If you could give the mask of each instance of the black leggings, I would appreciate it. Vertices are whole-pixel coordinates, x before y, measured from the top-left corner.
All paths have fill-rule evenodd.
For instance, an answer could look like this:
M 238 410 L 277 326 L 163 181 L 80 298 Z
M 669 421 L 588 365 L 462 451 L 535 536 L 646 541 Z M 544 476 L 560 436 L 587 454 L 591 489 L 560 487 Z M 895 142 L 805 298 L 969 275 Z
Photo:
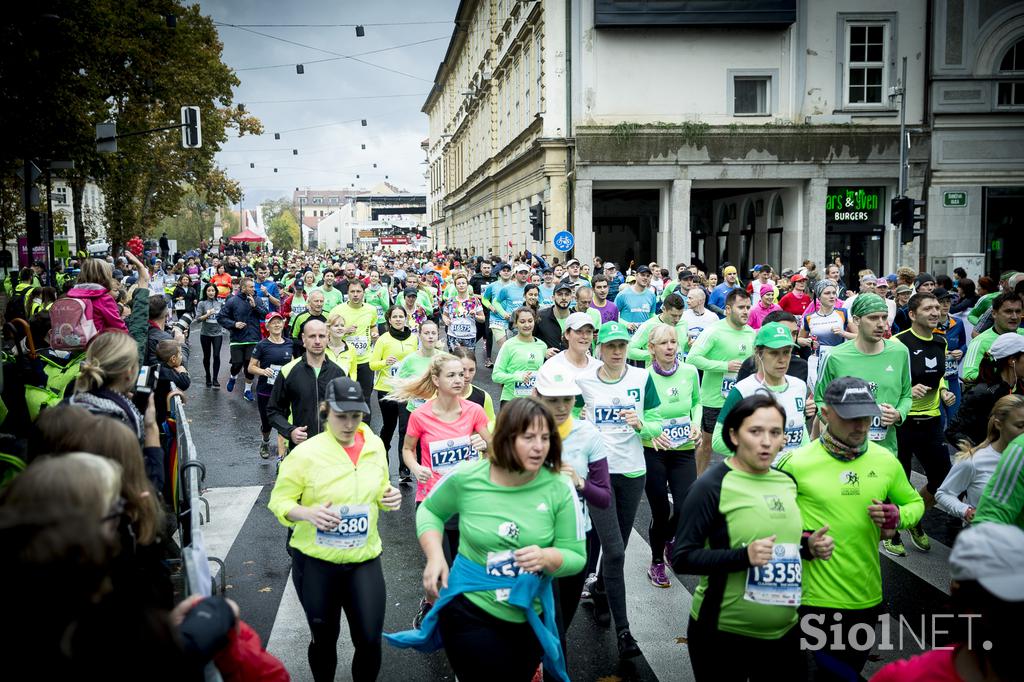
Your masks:
M 344 609 L 355 651 L 351 666 L 351 678 L 357 682 L 376 680 L 381 666 L 381 649 L 386 593 L 380 558 L 354 564 L 336 564 L 308 556 L 293 550 L 293 581 L 301 604 L 305 612 L 312 636 L 308 649 L 308 660 L 315 682 L 330 682 L 334 680 L 337 666 L 337 641 L 339 637 L 341 613 Z
M 554 588 L 556 612 L 556 619 L 563 651 L 563 655 L 567 655 L 566 644 L 566 634 L 578 609 L 583 586 L 588 574 L 586 570 L 582 570 L 578 573 L 558 578 L 554 582 Z M 587 534 L 588 545 L 593 532 L 592 528 Z
M 696 681 L 748 682 L 805 679 L 804 657 L 800 649 L 800 624 L 794 626 L 779 639 L 763 639 L 735 634 L 718 630 L 709 622 L 717 619 L 707 616 L 699 622 L 690 616 L 687 634 L 689 656 Z
M 880 605 L 859 610 L 837 609 L 805 605 L 798 608 L 800 620 L 793 630 L 808 633 L 799 635 L 812 652 L 816 668 L 814 678 L 818 682 L 842 682 L 852 679 L 860 679 L 860 674 L 871 653 L 871 649 L 854 648 L 848 644 L 854 640 L 849 633 L 852 628 L 859 625 L 876 628 L 882 609 Z M 836 638 L 835 627 L 841 628 L 840 636 Z M 807 627 L 804 627 L 804 618 L 808 618 Z M 783 679 L 777 675 L 772 679 Z
M 268 439 L 271 432 L 271 426 L 267 412 L 267 408 L 270 398 L 270 394 L 265 395 L 257 393 L 256 400 L 261 423 L 261 432 L 265 440 Z
M 246 383 L 251 383 L 253 379 L 253 375 L 249 372 L 249 364 L 255 344 L 230 345 L 230 366 L 229 371 L 231 377 L 236 377 L 240 371 L 244 371 Z
M 944 481 L 951 468 L 949 453 L 944 442 L 940 416 L 909 416 L 897 429 L 898 458 L 909 481 L 912 459 L 915 455 L 924 469 L 927 479 L 927 488 L 933 495 Z
M 483 680 L 502 682 L 529 682 L 537 669 L 543 652 L 541 645 L 529 624 L 504 621 L 489 614 L 469 601 L 464 595 L 458 595 L 438 613 L 438 624 L 446 654 L 457 679 L 472 682 Z
M 402 420 L 402 413 L 408 414 L 407 403 L 385 400 L 389 393 L 378 390 L 377 396 L 379 409 L 382 417 L 382 425 L 380 434 L 385 446 L 386 452 L 390 453 L 394 433 L 398 431 L 398 458 L 401 465 L 401 451 L 405 436 L 405 429 L 408 419 Z M 390 462 L 390 454 L 388 456 Z
M 373 388 L 374 378 L 374 374 L 369 366 L 369 362 L 366 362 L 357 364 L 357 373 L 354 379 L 360 384 L 365 402 L 370 406 L 370 398 Z M 366 414 L 364 420 L 368 425 L 370 421 L 370 415 Z
M 223 339 L 223 335 L 214 336 L 200 335 L 201 346 L 203 353 L 203 364 L 207 380 L 216 379 L 220 373 L 221 355 L 221 351 Z M 211 356 L 213 365 L 212 376 L 211 374 Z
M 651 521 L 649 527 L 649 541 L 652 554 L 652 562 L 662 562 L 665 543 L 674 538 L 678 527 L 679 511 L 691 486 L 696 478 L 695 454 L 693 450 L 685 451 L 658 451 L 645 446 L 644 450 L 647 472 L 645 488 L 651 511 Z M 667 497 L 670 489 L 673 500 L 671 506 Z

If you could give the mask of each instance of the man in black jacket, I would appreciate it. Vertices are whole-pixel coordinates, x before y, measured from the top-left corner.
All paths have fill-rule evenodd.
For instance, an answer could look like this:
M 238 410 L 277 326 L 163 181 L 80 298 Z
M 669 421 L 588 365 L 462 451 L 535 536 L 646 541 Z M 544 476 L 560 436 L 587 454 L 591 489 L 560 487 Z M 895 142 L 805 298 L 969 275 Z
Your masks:
M 311 320 L 303 327 L 302 338 L 305 352 L 282 368 L 275 382 L 267 408 L 267 412 L 271 425 L 285 438 L 289 440 L 290 448 L 320 433 L 325 428 L 320 413 L 320 403 L 324 400 L 327 385 L 335 378 L 345 376 L 340 367 L 325 356 L 328 335 L 327 324 L 318 320 Z
M 555 286 L 553 294 L 553 306 L 540 310 L 534 332 L 535 337 L 543 341 L 548 347 L 546 359 L 567 348 L 564 336 L 564 327 L 570 313 L 569 306 L 572 301 L 574 293 L 574 286 L 563 280 Z
M 244 398 L 249 401 L 253 401 L 252 385 L 253 377 L 248 368 L 252 353 L 256 345 L 261 340 L 260 324 L 265 318 L 269 311 L 261 305 L 255 296 L 255 286 L 252 278 L 244 277 L 239 284 L 239 293 L 229 297 L 217 316 L 218 323 L 229 331 L 230 363 L 230 377 L 226 386 L 227 393 L 232 392 L 239 372 L 244 370 L 245 382 Z
M 166 340 L 175 340 L 181 343 L 181 351 L 183 358 L 183 364 L 187 364 L 189 353 L 189 346 L 185 335 L 180 328 L 173 328 L 173 333 L 166 330 L 168 311 L 166 299 L 162 295 L 150 296 L 149 303 L 148 333 L 144 365 L 153 365 L 159 362 L 157 355 L 157 347 L 160 342 Z
M 497 277 L 492 274 L 492 265 L 489 261 L 481 260 L 478 264 L 477 270 L 469 280 L 469 285 L 472 289 L 474 295 L 481 297 L 484 288 L 494 281 Z M 484 322 L 476 321 L 476 340 L 485 339 L 486 358 L 490 358 L 493 340 L 489 325 L 490 309 L 484 306 Z

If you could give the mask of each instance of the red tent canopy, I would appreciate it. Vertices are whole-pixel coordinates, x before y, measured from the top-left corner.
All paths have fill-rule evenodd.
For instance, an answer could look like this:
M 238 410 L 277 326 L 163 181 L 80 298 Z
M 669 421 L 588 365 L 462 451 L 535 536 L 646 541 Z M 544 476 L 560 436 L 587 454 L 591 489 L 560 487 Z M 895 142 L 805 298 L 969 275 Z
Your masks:
M 237 242 L 261 242 L 265 241 L 265 238 L 258 235 L 248 229 L 246 229 L 237 234 L 230 237 L 230 241 Z

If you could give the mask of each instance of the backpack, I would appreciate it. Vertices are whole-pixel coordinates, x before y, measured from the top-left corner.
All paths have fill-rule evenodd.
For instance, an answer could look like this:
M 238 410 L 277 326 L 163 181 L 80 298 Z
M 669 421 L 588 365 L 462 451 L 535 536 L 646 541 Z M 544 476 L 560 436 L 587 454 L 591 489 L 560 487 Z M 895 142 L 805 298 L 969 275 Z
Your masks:
M 54 303 L 50 311 L 51 328 L 50 337 L 50 347 L 59 350 L 76 350 L 84 348 L 99 333 L 94 318 L 93 304 L 91 300 L 67 297 L 63 297 Z

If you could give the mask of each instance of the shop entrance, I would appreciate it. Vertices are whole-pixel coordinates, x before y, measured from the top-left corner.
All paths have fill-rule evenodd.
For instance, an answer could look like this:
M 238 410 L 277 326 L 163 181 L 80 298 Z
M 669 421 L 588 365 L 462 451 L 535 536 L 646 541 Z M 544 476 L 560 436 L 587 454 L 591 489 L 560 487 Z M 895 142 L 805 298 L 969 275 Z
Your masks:
M 1024 249 L 1024 239 L 1021 234 L 1022 220 L 1024 213 L 1024 187 L 986 187 L 985 192 L 984 215 L 985 237 L 982 247 L 987 254 L 986 272 L 997 277 L 1003 272 L 1014 266 L 1020 266 L 1020 255 Z M 1018 254 L 1015 258 L 1012 254 Z
M 826 245 L 827 263 L 833 263 L 838 256 L 842 261 L 845 285 L 853 291 L 859 291 L 858 272 L 863 269 L 870 269 L 878 276 L 884 276 L 882 269 L 884 253 L 884 227 L 880 225 L 826 225 Z
M 660 213 L 660 189 L 593 189 L 593 210 L 592 218 L 596 255 L 607 261 L 614 261 L 621 271 L 647 263 L 657 259 L 657 236 Z

